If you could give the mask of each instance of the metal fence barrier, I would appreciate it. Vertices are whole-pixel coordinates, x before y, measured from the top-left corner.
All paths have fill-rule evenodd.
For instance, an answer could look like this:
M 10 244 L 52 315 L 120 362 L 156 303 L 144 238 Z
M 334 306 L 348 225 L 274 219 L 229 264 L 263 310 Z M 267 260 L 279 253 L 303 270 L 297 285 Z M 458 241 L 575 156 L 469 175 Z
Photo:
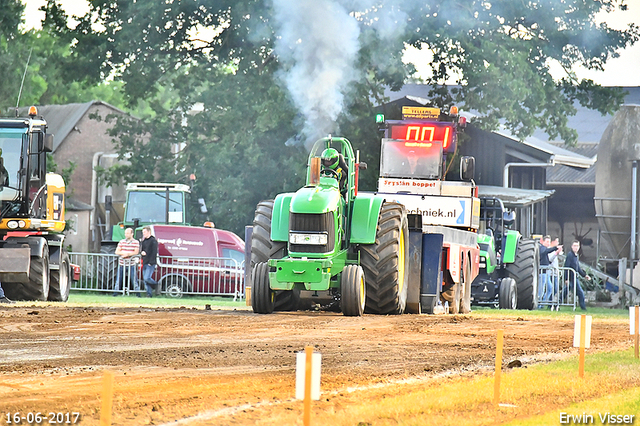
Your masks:
M 558 310 L 560 306 L 570 306 L 575 310 L 578 303 L 577 292 L 577 274 L 572 268 L 547 266 L 541 266 L 539 271 L 538 290 L 538 306 L 544 307 L 548 306 L 553 310 Z M 549 281 L 550 285 L 546 285 L 545 281 Z
M 170 257 L 158 256 L 157 265 L 152 277 L 158 284 L 153 290 L 156 295 L 163 294 L 172 297 L 181 297 L 185 295 L 210 296 L 233 296 L 234 300 L 245 298 L 244 273 L 244 262 L 240 263 L 231 258 L 200 258 Z M 141 296 L 146 294 L 145 286 L 142 275 L 142 267 L 139 257 L 134 259 L 134 265 L 130 267 L 118 267 L 118 255 L 97 253 L 70 253 L 71 263 L 81 266 L 81 278 L 72 284 L 71 290 L 77 290 L 119 294 L 134 294 L 139 286 Z M 121 276 L 120 283 L 116 292 L 116 286 L 119 269 Z

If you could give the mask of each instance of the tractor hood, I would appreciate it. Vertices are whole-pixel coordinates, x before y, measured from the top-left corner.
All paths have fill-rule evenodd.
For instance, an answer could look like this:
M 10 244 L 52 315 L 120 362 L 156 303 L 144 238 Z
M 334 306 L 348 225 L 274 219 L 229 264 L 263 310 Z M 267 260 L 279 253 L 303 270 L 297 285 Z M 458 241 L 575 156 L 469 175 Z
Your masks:
M 338 186 L 337 182 L 334 178 L 320 177 L 320 185 L 312 186 L 307 186 L 300 189 L 295 193 L 291 201 L 290 210 L 291 213 L 324 213 L 337 210 L 342 198 Z

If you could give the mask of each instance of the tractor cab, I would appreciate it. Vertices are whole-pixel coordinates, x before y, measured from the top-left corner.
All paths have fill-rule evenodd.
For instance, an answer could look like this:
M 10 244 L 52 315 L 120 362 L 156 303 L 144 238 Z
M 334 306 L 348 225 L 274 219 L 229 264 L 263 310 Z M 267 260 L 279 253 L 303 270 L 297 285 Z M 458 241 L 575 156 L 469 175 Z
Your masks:
M 187 207 L 189 202 L 190 190 L 189 185 L 170 183 L 157 183 L 129 183 L 126 188 L 127 194 L 123 221 L 112 227 L 110 240 L 101 242 L 105 245 L 112 245 L 124 238 L 124 228 L 130 227 L 138 229 L 143 226 L 163 224 L 189 226 L 190 224 L 187 215 Z
M 480 198 L 480 224 L 478 232 L 479 243 L 482 251 L 482 245 L 487 241 L 493 240 L 492 248 L 496 253 L 499 258 L 504 250 L 504 246 L 507 240 L 506 236 L 509 231 L 511 226 L 515 223 L 515 212 L 506 209 L 500 199 L 494 198 Z
M 4 219 L 0 225 L 0 232 L 29 230 L 61 232 L 64 228 L 64 184 L 58 175 L 47 174 L 46 167 L 47 154 L 53 150 L 53 135 L 46 133 L 47 125 L 45 120 L 37 117 L 37 109 L 31 106 L 28 117 L 6 118 L 0 119 L 0 219 Z

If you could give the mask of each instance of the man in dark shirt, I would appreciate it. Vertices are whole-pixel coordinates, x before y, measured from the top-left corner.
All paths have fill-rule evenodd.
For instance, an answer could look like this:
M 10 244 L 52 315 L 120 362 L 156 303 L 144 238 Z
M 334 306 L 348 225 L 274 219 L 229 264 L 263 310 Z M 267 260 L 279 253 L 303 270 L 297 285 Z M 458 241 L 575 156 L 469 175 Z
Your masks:
M 158 247 L 157 239 L 151 234 L 151 230 L 150 226 L 145 226 L 142 231 L 143 235 L 143 238 L 141 242 L 141 252 L 143 264 L 142 275 L 143 273 L 143 280 L 146 287 L 147 297 L 151 297 L 158 284 L 153 278 L 153 274 L 155 270 Z
M 576 283 L 576 294 L 578 298 L 581 309 L 586 311 L 586 307 L 584 293 L 580 283 L 577 277 L 576 272 L 590 282 L 591 279 L 580 266 L 579 257 L 578 253 L 580 249 L 580 242 L 576 240 L 572 242 L 571 251 L 567 254 L 564 266 L 573 270 L 567 271 L 566 284 L 563 294 L 566 294 L 568 289 L 572 287 L 574 282 Z

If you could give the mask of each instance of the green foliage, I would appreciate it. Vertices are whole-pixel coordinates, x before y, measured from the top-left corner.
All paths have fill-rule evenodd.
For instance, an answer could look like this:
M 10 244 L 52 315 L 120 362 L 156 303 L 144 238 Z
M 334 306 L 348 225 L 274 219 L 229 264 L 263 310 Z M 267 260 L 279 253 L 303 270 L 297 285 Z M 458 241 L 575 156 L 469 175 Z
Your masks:
M 0 37 L 4 40 L 10 40 L 17 36 L 20 28 L 18 28 L 22 21 L 22 15 L 24 8 L 23 3 L 19 0 L 0 0 L 0 9 L 3 13 L 0 13 Z
M 97 83 L 113 76 L 120 85 L 130 108 L 139 107 L 141 121 L 131 118 L 120 119 L 113 132 L 119 155 L 130 163 L 100 172 L 105 181 L 184 181 L 191 172 L 197 175 L 193 198 L 205 198 L 215 224 L 238 232 L 251 221 L 253 207 L 260 200 L 302 185 L 306 153 L 295 142 L 301 139 L 302 119 L 280 79 L 292 65 L 275 54 L 274 46 L 281 37 L 271 4 L 257 0 L 224 0 L 213 2 L 159 2 L 144 0 L 133 2 L 91 1 L 91 10 L 73 30 L 67 28 L 65 19 L 52 0 L 48 2 L 46 28 L 66 43 L 76 40 L 65 61 L 74 65 L 65 75 L 76 81 Z M 622 32 L 594 22 L 595 13 L 625 7 L 623 0 L 513 2 L 509 0 L 487 2 L 474 0 L 411 2 L 383 0 L 368 8 L 356 8 L 366 2 L 338 2 L 357 20 L 359 47 L 343 111 L 337 121 L 340 134 L 350 139 L 370 169 L 362 173 L 361 189 L 376 189 L 380 136 L 373 121 L 376 106 L 385 102 L 384 87 L 399 89 L 415 70 L 400 60 L 406 43 L 433 53 L 431 78 L 433 104 L 444 108 L 454 102 L 481 115 L 477 123 L 489 131 L 503 124 L 523 139 L 538 127 L 573 144 L 577 133 L 567 127 L 567 116 L 575 113 L 576 102 L 604 113 L 613 112 L 623 98 L 620 90 L 605 89 L 588 81 L 579 81 L 570 70 L 575 64 L 598 70 L 621 49 L 637 41 L 640 33 L 634 24 Z M 567 71 L 565 78 L 556 82 L 549 73 L 550 61 L 558 61 Z M 443 84 L 457 74 L 460 85 L 452 90 Z M 192 113 L 194 105 L 204 105 L 201 112 Z
M 298 146 L 285 146 L 283 142 L 295 133 L 292 126 L 283 124 L 294 115 L 284 93 L 268 79 L 249 74 L 238 76 L 222 73 L 215 77 L 215 90 L 210 86 L 200 94 L 204 110 L 197 113 L 184 113 L 189 106 L 182 102 L 164 110 L 163 105 L 155 104 L 156 115 L 143 121 L 128 117 L 109 117 L 105 119 L 115 120 L 112 135 L 116 138 L 118 154 L 129 162 L 98 173 L 109 184 L 147 181 L 186 182 L 191 172 L 198 176 L 193 188 L 193 199 L 204 198 L 209 211 L 208 217 L 201 216 L 195 206 L 190 215 L 199 219 L 196 224 L 210 219 L 220 228 L 229 229 L 243 236 L 243 227 L 252 221 L 255 206 L 260 200 L 272 197 L 281 192 L 295 190 L 305 182 L 306 152 Z M 240 97 L 243 87 L 253 87 L 252 96 Z M 175 85 L 185 84 L 179 78 Z M 182 79 L 192 79 L 190 74 Z
M 121 82 L 113 82 L 89 81 L 87 77 L 76 72 L 78 64 L 73 60 L 71 46 L 75 42 L 67 26 L 68 17 L 54 0 L 48 0 L 48 4 L 41 9 L 46 12 L 42 30 L 19 31 L 18 27 L 24 7 L 19 0 L 0 0 L 0 67 L 2 74 L 0 81 L 0 111 L 11 116 L 20 94 L 19 106 L 54 104 L 80 103 L 98 99 L 121 108 L 125 105 Z
M 410 21 L 412 35 L 409 44 L 433 51 L 433 76 L 426 81 L 430 84 L 442 84 L 457 72 L 461 86 L 453 92 L 454 100 L 468 110 L 477 110 L 481 116 L 480 123 L 486 130 L 495 130 L 501 121 L 520 138 L 528 137 L 536 128 L 544 128 L 552 139 L 559 136 L 568 143 L 575 143 L 577 136 L 576 132 L 568 128 L 566 116 L 575 114 L 574 101 L 604 113 L 614 111 L 620 103 L 622 94 L 619 90 L 604 89 L 590 81 L 578 81 L 571 69 L 573 65 L 582 65 L 590 69 L 601 69 L 607 60 L 618 55 L 617 51 L 636 42 L 640 34 L 638 25 L 632 24 L 624 31 L 613 30 L 605 24 L 594 24 L 595 14 L 602 10 L 625 9 L 625 1 L 615 0 L 582 1 L 578 0 L 562 2 L 548 0 L 532 3 L 508 1 L 484 2 L 469 0 L 452 4 L 428 3 L 413 12 L 425 18 Z M 566 78 L 555 82 L 549 73 L 550 61 L 558 61 L 566 71 Z

